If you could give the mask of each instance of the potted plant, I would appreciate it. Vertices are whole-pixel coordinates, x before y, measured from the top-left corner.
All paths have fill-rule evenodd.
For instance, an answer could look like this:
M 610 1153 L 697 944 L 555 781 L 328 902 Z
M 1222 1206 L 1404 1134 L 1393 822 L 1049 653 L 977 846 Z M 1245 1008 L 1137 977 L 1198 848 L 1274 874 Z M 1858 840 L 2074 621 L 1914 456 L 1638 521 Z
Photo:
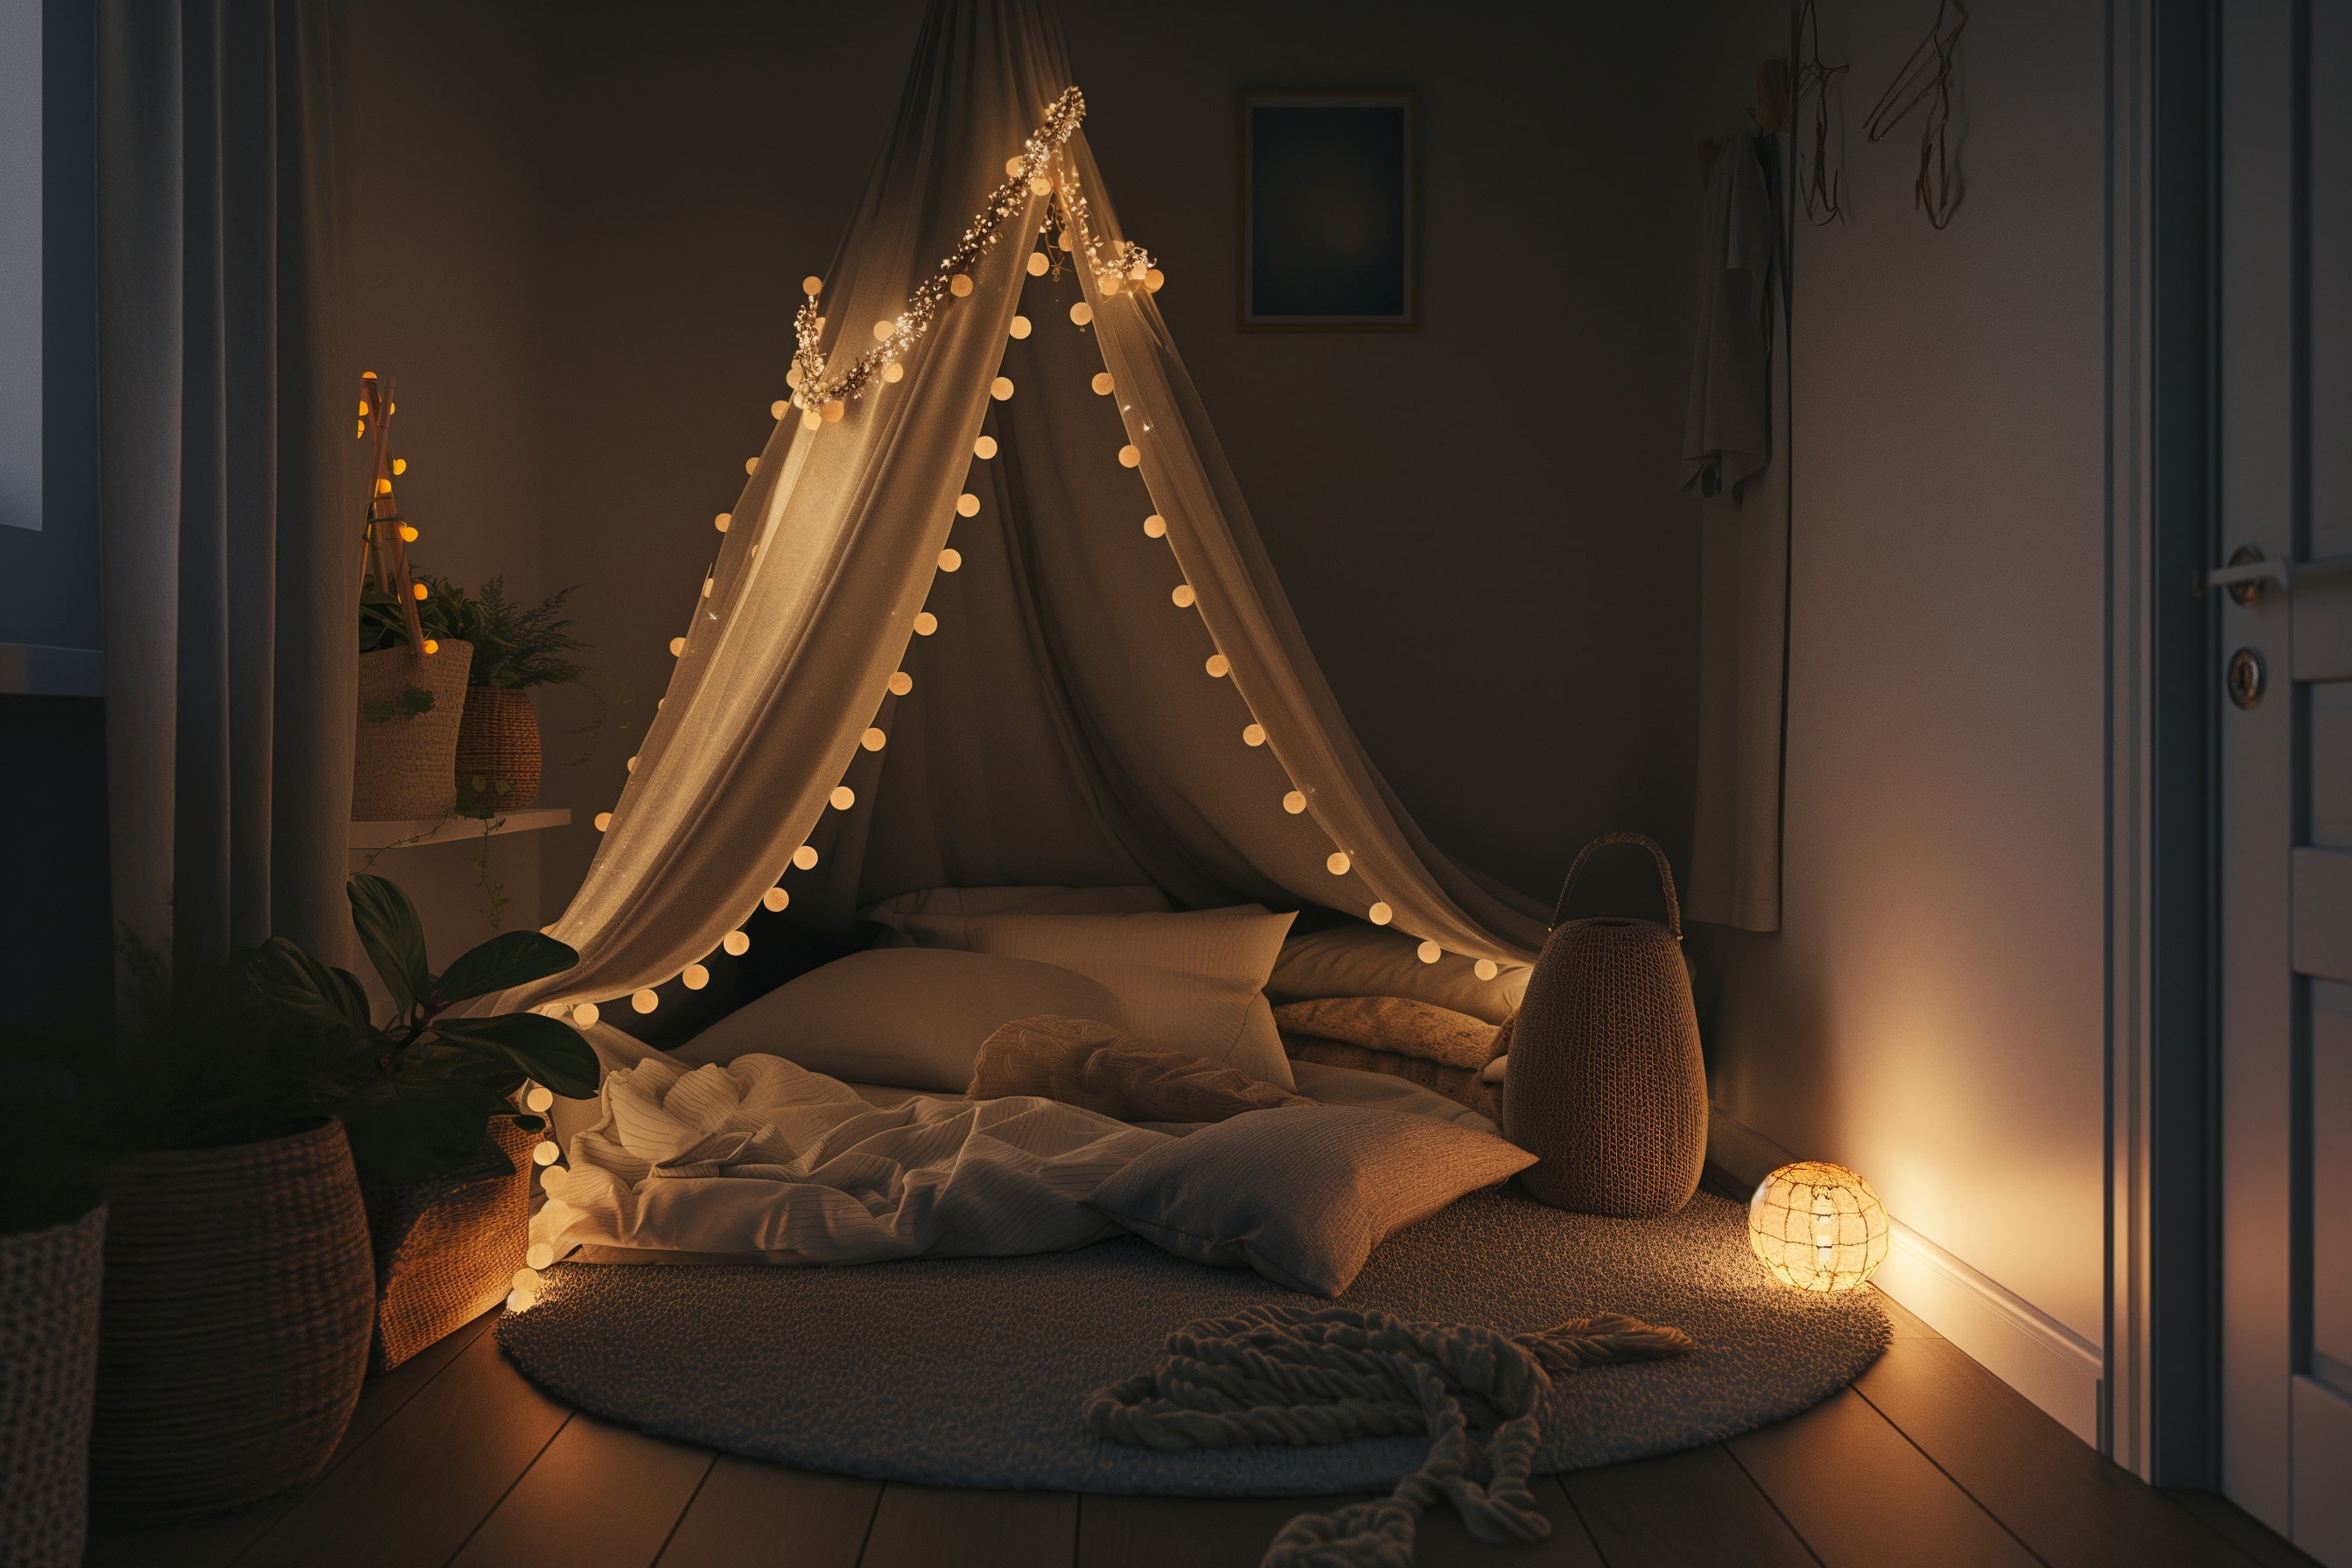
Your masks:
M 468 642 L 473 651 L 455 757 L 457 810 L 463 815 L 486 817 L 522 809 L 536 797 L 541 776 L 541 737 L 529 692 L 531 687 L 578 683 L 588 668 L 567 657 L 587 646 L 571 634 L 562 608 L 575 587 L 567 587 L 533 607 L 508 599 L 501 577 L 492 577 L 471 597 L 452 584 L 428 578 L 430 603 L 439 605 L 452 637 Z
M 333 1102 L 352 1135 L 371 1231 L 373 1277 L 372 1366 L 387 1370 L 487 1310 L 504 1296 L 528 1249 L 529 1154 L 545 1123 L 514 1103 L 529 1083 L 551 1095 L 582 1098 L 595 1094 L 600 1071 L 594 1054 L 571 1025 L 539 1013 L 455 1016 L 457 1005 L 564 971 L 578 962 L 574 950 L 535 931 L 503 932 L 464 953 L 437 976 L 429 970 L 421 921 L 404 892 L 387 879 L 358 874 L 348 889 L 356 931 L 392 1002 L 390 1016 L 377 1023 L 356 976 L 324 964 L 285 938 L 272 939 L 256 955 L 253 973 L 258 993 L 283 1013 L 339 1037 L 363 1069 L 337 1080 Z

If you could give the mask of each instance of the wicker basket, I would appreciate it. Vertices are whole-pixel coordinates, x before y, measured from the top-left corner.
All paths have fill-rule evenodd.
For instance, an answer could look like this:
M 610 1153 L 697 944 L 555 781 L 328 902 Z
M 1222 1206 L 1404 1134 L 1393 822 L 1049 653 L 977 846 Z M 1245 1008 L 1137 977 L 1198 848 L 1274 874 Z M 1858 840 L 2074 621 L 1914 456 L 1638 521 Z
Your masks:
M 481 1155 L 467 1166 L 436 1180 L 366 1192 L 368 1217 L 374 1251 L 376 1305 L 370 1371 L 388 1371 L 491 1308 L 506 1296 L 528 1250 L 530 1149 L 542 1138 L 502 1117 L 492 1121 Z
M 94 1507 L 129 1520 L 183 1518 L 242 1506 L 315 1478 L 324 1469 L 351 1417 L 364 1375 L 372 1320 L 373 1275 L 362 1202 L 341 1123 L 332 1122 L 283 1139 L 228 1148 L 148 1152 L 111 1168 L 104 1178 L 110 1206 L 89 1483 Z
M 541 780 L 541 738 L 532 704 L 525 689 L 476 686 L 468 688 L 456 750 L 455 772 L 459 811 L 483 816 L 521 810 L 536 797 Z
M 88 1450 L 98 1349 L 101 1263 L 108 1210 L 102 1203 L 77 1221 L 0 1237 L 0 1568 L 78 1568 L 83 1560 L 88 1516 Z
M 448 816 L 456 810 L 454 757 L 463 710 L 473 646 L 462 640 L 444 640 L 436 653 L 416 662 L 405 646 L 360 655 L 352 817 L 356 821 L 400 821 Z M 394 702 L 412 685 L 431 692 L 433 707 L 416 716 L 371 720 L 364 716 L 371 704 Z

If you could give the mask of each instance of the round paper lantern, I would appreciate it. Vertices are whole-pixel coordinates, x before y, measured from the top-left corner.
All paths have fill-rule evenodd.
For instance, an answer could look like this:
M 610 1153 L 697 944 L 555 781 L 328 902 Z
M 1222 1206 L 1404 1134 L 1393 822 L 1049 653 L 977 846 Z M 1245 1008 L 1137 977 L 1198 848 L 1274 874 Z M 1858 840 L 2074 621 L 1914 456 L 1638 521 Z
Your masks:
M 1864 1178 L 1847 1167 L 1825 1162 L 1801 1162 L 1774 1170 L 1759 1186 L 1749 1203 L 1749 1237 L 1754 1253 L 1781 1282 L 1796 1289 L 1824 1293 L 1859 1288 L 1885 1258 L 1890 1245 L 1890 1222 L 1881 1200 Z

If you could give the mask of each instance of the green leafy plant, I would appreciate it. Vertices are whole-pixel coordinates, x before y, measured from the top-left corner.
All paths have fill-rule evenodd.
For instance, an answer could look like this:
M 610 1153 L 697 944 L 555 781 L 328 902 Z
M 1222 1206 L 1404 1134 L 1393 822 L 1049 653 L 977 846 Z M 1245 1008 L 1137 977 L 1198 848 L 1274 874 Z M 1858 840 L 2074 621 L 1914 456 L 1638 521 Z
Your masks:
M 511 1100 L 528 1079 L 562 1096 L 583 1098 L 595 1093 L 600 1072 L 594 1053 L 569 1024 L 537 1013 L 452 1016 L 456 1005 L 569 970 L 579 961 L 574 950 L 535 931 L 504 931 L 462 954 L 437 975 L 429 969 L 422 922 L 407 895 L 388 879 L 360 873 L 348 883 L 354 928 L 392 1002 L 391 1016 L 378 1024 L 357 975 L 325 963 L 286 938 L 272 938 L 255 952 L 249 970 L 255 993 L 278 1012 L 341 1039 L 352 1066 L 333 1085 L 332 1108 L 345 1124 L 364 1177 L 387 1184 L 414 1182 L 454 1169 L 480 1152 L 484 1128 L 492 1117 L 509 1116 L 529 1130 L 543 1125 L 540 1118 L 515 1111 Z
M 377 586 L 372 577 L 362 582 L 358 620 L 359 651 L 362 654 L 407 646 L 408 640 L 403 606 L 397 595 Z M 428 639 L 463 637 L 454 626 L 464 612 L 453 600 L 463 600 L 462 592 L 441 581 L 420 575 L 417 580 L 427 588 L 427 597 L 416 605 L 421 629 Z
M 587 667 L 565 657 L 588 646 L 570 634 L 571 621 L 562 612 L 577 585 L 567 587 L 532 607 L 508 600 L 500 576 L 484 582 L 476 598 L 452 592 L 453 636 L 473 643 L 476 651 L 469 679 L 472 685 L 512 689 L 578 683 L 589 673 Z

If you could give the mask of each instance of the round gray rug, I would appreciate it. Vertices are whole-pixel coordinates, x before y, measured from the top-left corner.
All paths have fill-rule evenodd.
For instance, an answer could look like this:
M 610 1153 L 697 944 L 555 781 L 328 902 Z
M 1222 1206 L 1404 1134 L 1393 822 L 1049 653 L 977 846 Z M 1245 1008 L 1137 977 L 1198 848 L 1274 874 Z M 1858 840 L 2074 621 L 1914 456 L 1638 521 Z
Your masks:
M 1207 1268 L 1125 1237 L 1071 1252 L 1002 1259 L 936 1259 L 838 1268 L 556 1266 L 539 1306 L 499 1321 L 498 1340 L 530 1378 L 583 1408 L 648 1431 L 807 1468 L 942 1485 L 1207 1496 L 1299 1495 L 1385 1489 L 1419 1464 L 1421 1438 L 1364 1439 L 1324 1448 L 1255 1447 L 1167 1455 L 1095 1441 L 1080 1426 L 1081 1402 L 1092 1390 L 1154 1366 L 1169 1331 L 1258 1303 L 1324 1304 L 1245 1272 Z M 1676 1360 L 1585 1369 L 1562 1381 L 1538 1470 L 1559 1471 L 1641 1458 L 1717 1440 L 1803 1411 L 1851 1382 L 1886 1345 L 1888 1321 L 1871 1296 L 1810 1297 L 1775 1284 L 1748 1252 L 1742 1206 L 1704 1193 L 1672 1219 L 1628 1222 L 1561 1213 L 1507 1188 L 1476 1194 L 1383 1243 L 1338 1304 L 1522 1332 L 1607 1310 L 1683 1328 L 1699 1349 Z

